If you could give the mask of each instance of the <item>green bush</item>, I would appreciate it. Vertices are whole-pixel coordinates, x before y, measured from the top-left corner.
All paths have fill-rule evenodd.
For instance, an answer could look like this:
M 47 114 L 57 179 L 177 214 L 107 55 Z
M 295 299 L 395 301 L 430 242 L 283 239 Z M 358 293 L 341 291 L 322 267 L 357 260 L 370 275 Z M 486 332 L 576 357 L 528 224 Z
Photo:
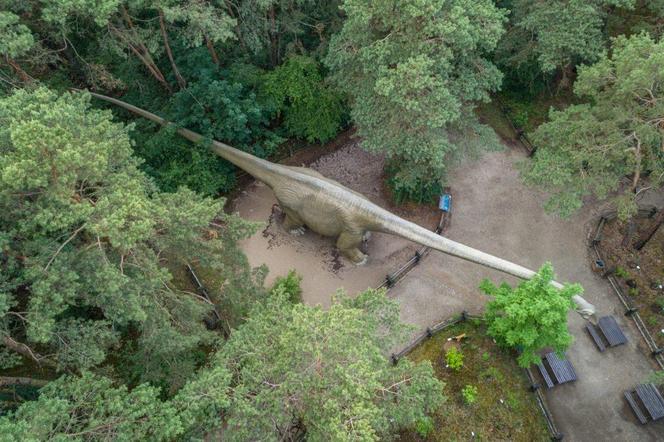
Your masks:
M 628 293 L 631 296 L 637 296 L 639 293 L 639 289 L 635 287 L 631 288 L 629 288 Z
M 393 199 L 397 204 L 401 204 L 406 201 L 413 201 L 417 203 L 428 203 L 435 202 L 442 192 L 442 186 L 439 180 L 420 175 L 414 176 L 403 172 L 403 162 L 399 161 L 391 161 L 386 167 L 385 171 L 388 178 L 387 184 L 392 194 Z
M 432 418 L 426 416 L 426 417 L 419 419 L 416 424 L 415 429 L 419 436 L 423 438 L 427 438 L 430 433 L 434 430 L 434 422 Z
M 516 127 L 520 129 L 522 129 L 526 127 L 529 119 L 527 110 L 519 110 L 513 114 L 513 122 Z
M 482 356 L 482 360 L 486 362 L 487 360 L 488 362 L 490 358 L 490 354 L 487 352 L 483 352 Z
M 664 296 L 657 298 L 656 302 L 657 304 L 660 308 L 662 313 L 664 313 Z
M 621 266 L 617 266 L 615 270 L 615 276 L 621 278 L 628 278 L 630 275 L 628 271 L 622 267 Z
M 198 81 L 190 81 L 187 89 L 174 93 L 165 106 L 165 116 L 179 125 L 200 133 L 206 137 L 224 142 L 260 157 L 272 155 L 282 140 L 269 127 L 274 111 L 267 102 L 259 100 L 251 84 L 245 84 L 249 79 L 234 77 L 233 70 L 219 74 L 212 71 L 203 71 Z M 159 188 L 164 191 L 173 191 L 184 185 L 198 192 L 211 195 L 230 191 L 235 184 L 235 167 L 211 152 L 206 141 L 193 145 L 176 134 L 173 126 L 163 128 L 156 132 L 150 130 L 153 124 L 139 120 L 134 135 L 136 153 L 145 160 L 142 168 L 154 178 Z M 225 75 L 225 80 L 218 79 L 218 75 Z M 151 111 L 152 105 L 144 104 Z
M 282 291 L 288 294 L 289 301 L 293 303 L 302 303 L 302 290 L 300 285 L 302 278 L 297 274 L 295 270 L 290 270 L 286 277 L 278 277 L 275 281 L 271 289 L 271 293 Z
M 447 366 L 452 369 L 456 371 L 460 371 L 463 366 L 463 361 L 464 357 L 461 351 L 454 347 L 452 347 L 446 351 L 445 357 Z
M 292 56 L 283 64 L 265 75 L 264 86 L 264 93 L 273 100 L 278 113 L 283 116 L 283 121 L 289 135 L 305 139 L 311 142 L 315 141 L 324 142 L 334 137 L 341 127 L 345 112 L 342 100 L 339 94 L 324 83 L 319 64 L 311 57 L 298 55 Z
M 462 395 L 464 399 L 464 401 L 467 405 L 471 405 L 477 401 L 478 395 L 478 388 L 472 385 L 466 385 L 462 390 Z

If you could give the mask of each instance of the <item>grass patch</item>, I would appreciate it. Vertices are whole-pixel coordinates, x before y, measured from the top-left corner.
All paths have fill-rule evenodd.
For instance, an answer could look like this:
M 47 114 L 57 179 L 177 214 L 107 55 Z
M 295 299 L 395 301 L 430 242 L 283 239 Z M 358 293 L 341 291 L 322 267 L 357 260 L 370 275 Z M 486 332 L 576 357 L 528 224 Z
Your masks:
M 482 441 L 508 440 L 513 441 L 549 441 L 550 437 L 545 421 L 538 408 L 534 394 L 528 391 L 529 385 L 523 370 L 518 367 L 512 354 L 497 347 L 490 338 L 486 336 L 484 326 L 465 321 L 439 333 L 419 346 L 410 353 L 409 358 L 414 361 L 430 360 L 438 378 L 446 383 L 444 392 L 448 399 L 433 417 L 433 430 L 423 439 L 414 429 L 401 435 L 403 441 L 463 441 L 472 439 Z M 464 365 L 458 372 L 446 367 L 444 345 L 449 337 L 463 334 L 467 336 L 461 344 L 460 349 L 464 356 Z

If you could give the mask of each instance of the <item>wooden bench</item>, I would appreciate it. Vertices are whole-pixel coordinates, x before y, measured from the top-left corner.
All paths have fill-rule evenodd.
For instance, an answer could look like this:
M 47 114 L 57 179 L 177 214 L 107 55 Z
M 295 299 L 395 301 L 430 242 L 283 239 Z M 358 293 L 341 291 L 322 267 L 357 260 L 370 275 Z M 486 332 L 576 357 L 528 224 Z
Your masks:
M 544 356 L 551 369 L 555 379 L 558 384 L 574 381 L 577 379 L 575 371 L 570 361 L 565 358 L 560 359 L 555 352 L 549 352 Z
M 653 421 L 664 418 L 664 399 L 657 388 L 654 384 L 648 383 L 650 384 L 641 384 L 637 386 L 635 390 L 636 394 L 643 404 Z
M 555 385 L 554 384 L 548 372 L 544 366 L 542 362 L 541 362 L 537 364 L 539 371 L 547 386 L 547 388 L 551 388 Z
M 631 392 L 627 391 L 623 393 L 627 401 L 640 423 L 643 424 L 647 423 L 647 418 L 638 405 L 634 399 Z
M 605 337 L 610 347 L 621 345 L 626 343 L 627 339 L 613 316 L 606 316 L 599 319 L 598 322 L 599 327 L 602 333 Z
M 606 348 L 606 347 L 603 341 L 594 325 L 590 323 L 588 323 L 585 327 L 588 332 L 598 348 L 600 352 L 604 352 Z

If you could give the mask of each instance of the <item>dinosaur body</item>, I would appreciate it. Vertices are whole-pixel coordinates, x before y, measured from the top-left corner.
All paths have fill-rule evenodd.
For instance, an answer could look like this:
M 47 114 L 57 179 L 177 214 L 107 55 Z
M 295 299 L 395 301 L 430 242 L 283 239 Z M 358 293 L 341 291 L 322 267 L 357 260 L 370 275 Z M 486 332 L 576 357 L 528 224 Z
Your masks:
M 266 184 L 272 189 L 280 206 L 285 214 L 284 227 L 293 233 L 302 232 L 305 226 L 319 234 L 337 238 L 337 246 L 341 253 L 356 264 L 365 264 L 367 257 L 360 249 L 363 238 L 370 232 L 375 231 L 397 235 L 433 249 L 525 279 L 531 278 L 535 272 L 519 265 L 480 251 L 440 236 L 414 223 L 407 221 L 376 205 L 360 194 L 308 168 L 287 166 L 270 162 L 217 141 L 212 141 L 211 149 L 217 154 Z M 172 123 L 149 112 L 119 100 L 91 92 L 94 97 L 110 102 L 161 125 Z M 579 313 L 586 317 L 594 314 L 594 306 L 578 295 L 573 298 Z M 178 128 L 177 133 L 194 143 L 202 140 L 203 136 L 187 129 Z M 555 286 L 561 288 L 561 284 L 553 282 Z

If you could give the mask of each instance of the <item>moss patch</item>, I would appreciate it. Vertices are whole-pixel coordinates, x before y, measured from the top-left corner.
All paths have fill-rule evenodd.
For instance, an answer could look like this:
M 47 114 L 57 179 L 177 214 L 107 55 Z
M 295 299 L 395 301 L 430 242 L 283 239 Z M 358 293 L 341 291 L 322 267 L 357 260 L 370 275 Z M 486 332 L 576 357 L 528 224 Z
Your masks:
M 415 361 L 429 360 L 434 367 L 437 377 L 446 383 L 444 393 L 449 398 L 434 416 L 434 429 L 426 439 L 422 439 L 415 431 L 403 432 L 401 440 L 412 441 L 424 440 L 431 441 L 462 441 L 471 440 L 486 441 L 549 441 L 550 437 L 545 421 L 539 410 L 534 394 L 528 391 L 529 384 L 524 372 L 518 367 L 512 354 L 497 347 L 486 334 L 483 326 L 467 321 L 458 324 L 439 333 L 419 346 L 410 353 L 409 358 Z M 464 366 L 457 372 L 445 366 L 445 352 L 443 347 L 449 337 L 457 336 L 463 333 L 467 336 L 461 343 L 461 350 L 464 355 Z M 469 406 L 464 399 L 462 391 L 468 384 L 477 388 L 477 400 Z

